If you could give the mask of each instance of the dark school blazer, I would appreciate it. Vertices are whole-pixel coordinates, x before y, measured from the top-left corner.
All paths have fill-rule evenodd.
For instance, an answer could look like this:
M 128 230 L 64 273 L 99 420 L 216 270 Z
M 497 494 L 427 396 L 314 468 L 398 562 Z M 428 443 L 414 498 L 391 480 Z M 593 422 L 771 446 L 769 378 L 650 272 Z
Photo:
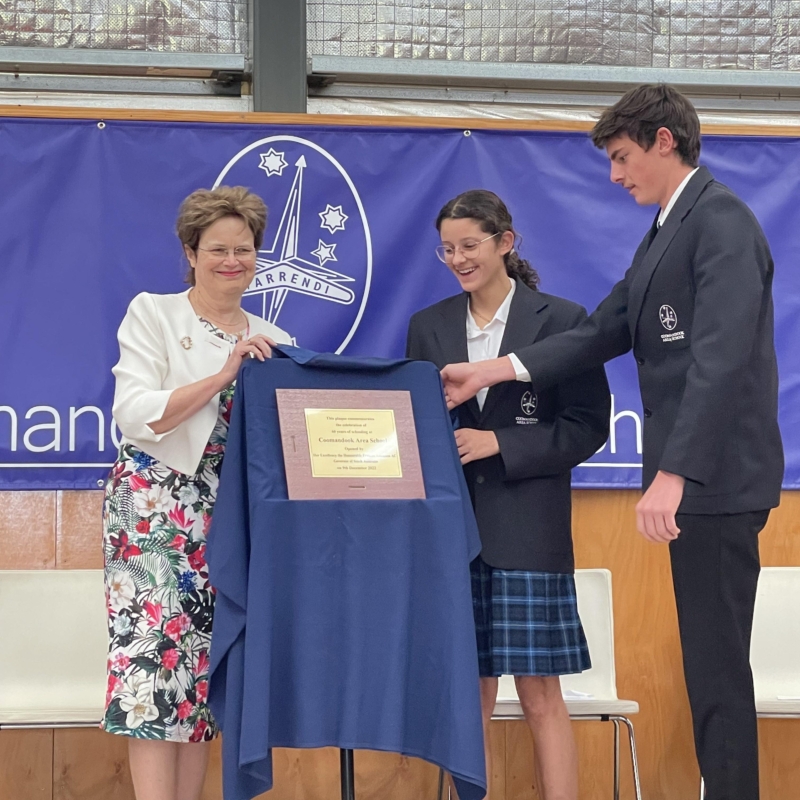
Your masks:
M 482 412 L 474 398 L 457 409 L 459 427 L 495 431 L 501 453 L 465 465 L 464 470 L 478 524 L 482 545 L 481 557 L 496 568 L 570 573 L 574 571 L 571 519 L 570 470 L 596 452 L 608 438 L 610 414 L 610 395 L 604 369 L 600 366 L 536 393 L 529 382 L 509 381 L 489 389 Z M 414 314 L 409 323 L 406 357 L 431 361 L 440 369 L 448 363 L 468 361 L 466 330 L 468 293 L 458 294 Z M 585 310 L 573 302 L 535 291 L 517 280 L 499 353 L 503 355 L 577 325 L 587 316 Z
M 643 487 L 649 486 L 659 469 L 684 476 L 687 480 L 680 513 L 727 514 L 769 509 L 778 505 L 784 466 L 782 443 L 778 423 L 778 376 L 775 350 L 772 287 L 774 266 L 766 239 L 752 212 L 730 189 L 715 180 L 704 166 L 689 181 L 660 230 L 655 222 L 636 251 L 631 267 L 589 318 L 569 332 L 514 351 L 530 373 L 533 385 L 539 391 L 591 366 L 597 366 L 632 349 L 637 362 L 644 412 L 643 441 Z

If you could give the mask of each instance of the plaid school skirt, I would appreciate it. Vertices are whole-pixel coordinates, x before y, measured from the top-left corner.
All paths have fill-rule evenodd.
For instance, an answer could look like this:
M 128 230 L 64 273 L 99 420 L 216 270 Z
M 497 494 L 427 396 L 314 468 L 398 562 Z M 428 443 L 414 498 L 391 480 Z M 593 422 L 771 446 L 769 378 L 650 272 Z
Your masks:
M 489 566 L 479 556 L 471 564 L 473 607 L 477 638 L 480 676 L 521 675 L 556 676 L 581 672 L 592 667 L 588 647 L 578 612 L 574 575 L 569 574 L 499 569 Z

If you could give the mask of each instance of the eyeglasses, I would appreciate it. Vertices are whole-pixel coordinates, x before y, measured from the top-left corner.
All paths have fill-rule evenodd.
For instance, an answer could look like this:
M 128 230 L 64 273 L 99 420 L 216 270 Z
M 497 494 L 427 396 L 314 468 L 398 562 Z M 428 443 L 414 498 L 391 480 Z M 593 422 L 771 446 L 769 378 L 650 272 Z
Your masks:
M 470 259 L 476 257 L 479 253 L 481 244 L 501 234 L 498 232 L 475 242 L 469 242 L 461 246 L 440 245 L 435 248 L 437 257 L 444 263 L 449 264 L 453 261 L 457 252 L 460 252 L 465 258 Z
M 197 249 L 207 253 L 214 260 L 223 261 L 232 251 L 234 258 L 238 261 L 247 261 L 253 259 L 256 254 L 256 249 L 249 247 L 240 246 L 232 249 L 223 247 L 207 248 L 202 248 L 198 247 Z

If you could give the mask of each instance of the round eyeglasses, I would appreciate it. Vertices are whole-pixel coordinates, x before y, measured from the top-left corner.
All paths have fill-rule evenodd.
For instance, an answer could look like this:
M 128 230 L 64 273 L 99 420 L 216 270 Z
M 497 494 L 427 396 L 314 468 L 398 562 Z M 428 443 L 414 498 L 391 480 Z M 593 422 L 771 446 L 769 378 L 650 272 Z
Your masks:
M 446 264 L 450 264 L 454 260 L 456 253 L 460 252 L 464 258 L 469 259 L 477 257 L 479 253 L 482 243 L 499 235 L 502 232 L 498 232 L 475 242 L 468 242 L 460 246 L 440 245 L 435 248 L 436 255 L 440 260 Z

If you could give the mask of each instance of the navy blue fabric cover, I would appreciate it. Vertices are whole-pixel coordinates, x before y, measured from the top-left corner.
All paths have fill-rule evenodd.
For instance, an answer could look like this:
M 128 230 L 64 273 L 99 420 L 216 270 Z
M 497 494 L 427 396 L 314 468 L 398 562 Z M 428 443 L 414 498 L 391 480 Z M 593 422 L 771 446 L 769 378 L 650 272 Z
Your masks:
M 248 800 L 272 787 L 271 747 L 333 747 L 392 751 L 417 756 L 443 767 L 454 776 L 460 800 L 481 800 L 486 791 L 475 630 L 472 615 L 469 564 L 481 548 L 436 369 L 429 363 L 332 356 L 286 347 L 268 362 L 246 362 L 239 375 L 220 487 L 209 538 L 208 563 L 217 598 L 212 643 L 209 703 L 223 730 L 223 779 L 225 800 Z M 275 394 L 275 388 L 410 390 L 428 499 L 288 501 Z

